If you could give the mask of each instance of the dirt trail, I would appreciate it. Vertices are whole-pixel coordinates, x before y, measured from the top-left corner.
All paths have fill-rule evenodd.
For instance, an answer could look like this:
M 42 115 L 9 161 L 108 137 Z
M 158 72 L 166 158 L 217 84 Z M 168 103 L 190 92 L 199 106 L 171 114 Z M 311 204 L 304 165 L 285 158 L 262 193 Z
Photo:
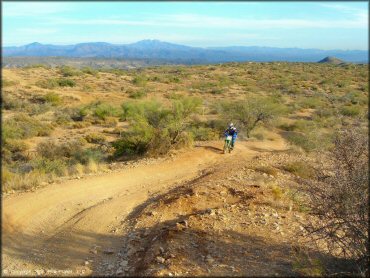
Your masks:
M 120 235 L 124 232 L 116 229 L 130 212 L 145 201 L 154 193 L 164 192 L 187 180 L 193 179 L 200 175 L 205 170 L 222 161 L 224 157 L 221 153 L 222 142 L 213 142 L 179 154 L 172 158 L 152 164 L 126 169 L 119 172 L 65 182 L 61 184 L 51 185 L 36 191 L 12 195 L 4 198 L 2 211 L 3 223 L 2 231 L 3 247 L 3 274 L 30 275 L 38 274 L 75 275 L 79 272 L 95 245 L 108 252 L 116 252 L 121 243 Z M 282 150 L 286 148 L 282 138 L 278 137 L 273 141 L 239 143 L 237 148 L 231 156 L 251 157 L 260 152 Z

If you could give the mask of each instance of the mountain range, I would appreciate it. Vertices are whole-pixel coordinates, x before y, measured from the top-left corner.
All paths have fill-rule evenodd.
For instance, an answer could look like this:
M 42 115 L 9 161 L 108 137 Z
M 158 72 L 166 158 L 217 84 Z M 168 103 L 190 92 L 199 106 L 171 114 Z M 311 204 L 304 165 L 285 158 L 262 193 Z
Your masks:
M 2 47 L 2 55 L 5 57 L 67 57 L 90 58 L 101 58 L 136 59 L 153 59 L 173 63 L 194 64 L 251 61 L 258 62 L 280 61 L 295 62 L 316 62 L 327 56 L 334 56 L 346 62 L 363 63 L 368 63 L 368 50 L 325 50 L 315 49 L 285 48 L 250 46 L 210 47 L 205 48 L 188 46 L 153 40 L 143 40 L 138 42 L 130 44 L 113 44 L 102 42 L 81 43 L 73 45 L 62 45 L 42 44 L 36 42 L 22 46 L 16 47 Z

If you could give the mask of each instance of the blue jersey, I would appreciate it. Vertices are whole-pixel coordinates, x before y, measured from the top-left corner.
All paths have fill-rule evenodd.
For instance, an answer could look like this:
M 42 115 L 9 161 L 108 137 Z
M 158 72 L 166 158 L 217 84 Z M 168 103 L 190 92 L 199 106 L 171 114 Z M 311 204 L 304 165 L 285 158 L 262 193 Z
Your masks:
M 225 136 L 228 136 L 229 135 L 233 137 L 233 139 L 236 139 L 237 137 L 237 130 L 235 129 L 228 128 L 224 133 Z

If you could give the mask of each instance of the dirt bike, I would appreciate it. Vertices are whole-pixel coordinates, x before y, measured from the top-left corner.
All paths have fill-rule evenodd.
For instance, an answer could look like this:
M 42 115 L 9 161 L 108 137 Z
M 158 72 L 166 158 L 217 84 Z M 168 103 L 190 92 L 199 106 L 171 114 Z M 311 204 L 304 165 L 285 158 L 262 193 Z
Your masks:
M 231 144 L 232 140 L 232 136 L 229 135 L 225 137 L 225 142 L 223 150 L 224 155 L 227 151 L 228 152 L 230 153 L 232 149 Z

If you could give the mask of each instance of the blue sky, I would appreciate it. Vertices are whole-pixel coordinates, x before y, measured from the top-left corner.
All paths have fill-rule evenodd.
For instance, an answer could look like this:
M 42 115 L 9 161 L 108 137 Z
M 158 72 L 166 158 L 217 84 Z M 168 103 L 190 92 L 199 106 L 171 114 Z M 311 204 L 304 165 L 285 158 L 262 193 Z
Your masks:
M 43 2 L 3 2 L 2 27 L 2 41 L 4 46 L 17 46 L 35 42 L 55 44 L 73 44 L 83 42 L 107 42 L 119 44 L 130 43 L 145 39 L 154 39 L 193 46 L 228 46 L 232 45 L 286 47 L 333 49 L 368 49 L 368 2 L 228 2 L 223 2 Z

